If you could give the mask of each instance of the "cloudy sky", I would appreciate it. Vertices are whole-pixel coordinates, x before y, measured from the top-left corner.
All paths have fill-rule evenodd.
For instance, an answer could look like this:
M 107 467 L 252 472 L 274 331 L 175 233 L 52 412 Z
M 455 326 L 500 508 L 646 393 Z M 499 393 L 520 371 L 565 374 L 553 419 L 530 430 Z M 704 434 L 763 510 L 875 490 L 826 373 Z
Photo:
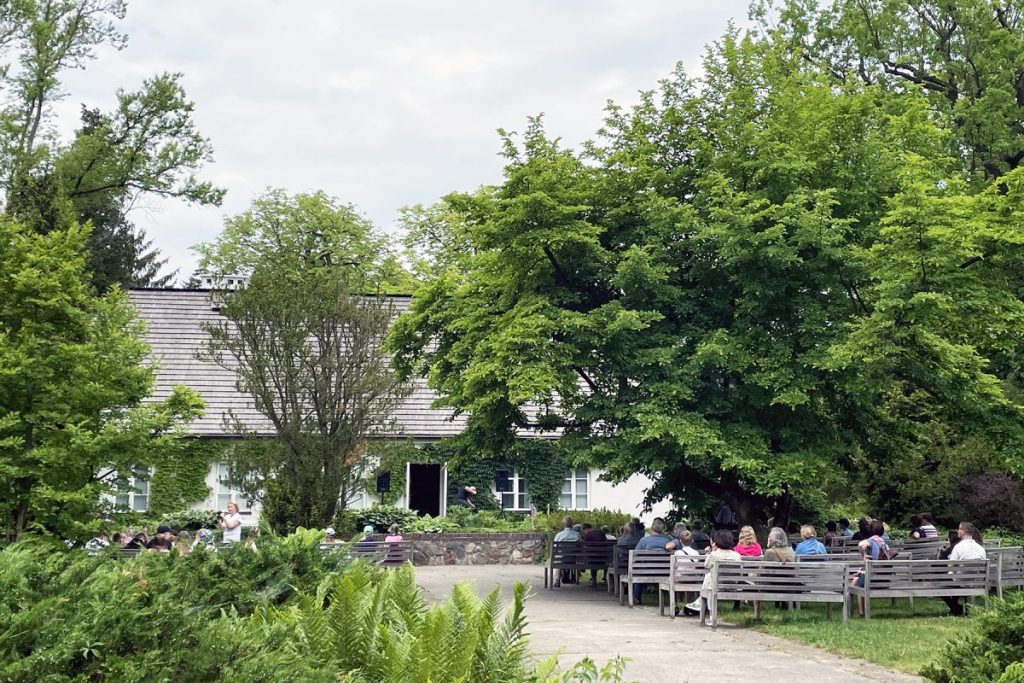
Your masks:
M 547 130 L 572 146 L 590 137 L 599 126 L 605 101 L 632 104 L 639 90 L 652 88 L 680 61 L 691 71 L 697 70 L 703 47 L 722 33 L 730 19 L 746 24 L 746 0 L 521 0 L 503 3 L 485 0 L 385 0 L 285 2 L 281 0 L 133 0 L 123 27 L 130 40 L 124 51 L 102 50 L 87 71 L 67 74 L 68 97 L 57 109 L 61 127 L 74 128 L 81 103 L 110 108 L 115 88 L 136 89 L 145 77 L 163 71 L 184 72 L 184 87 L 196 104 L 195 119 L 215 147 L 215 161 L 202 175 L 229 191 L 222 207 L 197 207 L 177 202 L 151 200 L 133 216 L 184 277 L 196 264 L 189 246 L 215 238 L 225 216 L 240 213 L 255 196 L 271 185 L 295 192 L 320 189 L 357 206 L 380 227 L 393 231 L 401 206 L 432 202 L 447 192 L 498 182 L 502 168 L 496 129 L 523 130 L 527 116 L 544 113 Z

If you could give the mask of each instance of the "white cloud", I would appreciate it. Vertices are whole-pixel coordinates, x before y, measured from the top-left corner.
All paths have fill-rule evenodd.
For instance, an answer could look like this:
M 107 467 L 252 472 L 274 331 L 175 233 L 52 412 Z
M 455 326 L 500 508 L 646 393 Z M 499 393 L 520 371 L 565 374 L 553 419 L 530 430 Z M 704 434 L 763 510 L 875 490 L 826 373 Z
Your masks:
M 499 181 L 501 166 L 496 128 L 522 129 L 528 116 L 544 112 L 548 131 L 575 146 L 599 128 L 607 99 L 630 105 L 640 90 L 653 88 L 681 60 L 693 71 L 706 44 L 723 33 L 729 18 L 744 21 L 746 1 L 654 0 L 642 3 L 613 0 L 526 0 L 521 2 L 376 0 L 286 3 L 273 0 L 136 0 L 124 25 L 130 42 L 124 51 L 103 50 L 87 71 L 67 75 L 69 98 L 57 107 L 62 130 L 74 128 L 80 103 L 109 108 L 115 88 L 136 88 L 146 76 L 162 71 L 183 72 L 186 91 L 196 101 L 196 122 L 214 144 L 216 161 L 203 175 L 229 189 L 223 208 L 199 207 L 152 199 L 134 219 L 186 276 L 195 264 L 189 246 L 216 237 L 224 216 L 238 213 L 267 185 L 295 191 L 322 189 L 358 206 L 379 226 L 391 229 L 402 205 L 432 202 L 445 193 Z

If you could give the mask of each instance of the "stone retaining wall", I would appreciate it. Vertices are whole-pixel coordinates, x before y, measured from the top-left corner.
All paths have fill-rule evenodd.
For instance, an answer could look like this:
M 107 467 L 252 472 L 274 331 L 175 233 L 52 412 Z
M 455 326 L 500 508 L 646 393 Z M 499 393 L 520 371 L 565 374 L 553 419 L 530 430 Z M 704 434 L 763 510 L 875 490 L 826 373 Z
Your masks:
M 497 564 L 530 564 L 535 562 L 544 551 L 547 536 L 543 533 L 445 533 L 441 534 L 403 534 L 403 538 L 411 542 L 412 561 L 414 565 L 474 565 Z

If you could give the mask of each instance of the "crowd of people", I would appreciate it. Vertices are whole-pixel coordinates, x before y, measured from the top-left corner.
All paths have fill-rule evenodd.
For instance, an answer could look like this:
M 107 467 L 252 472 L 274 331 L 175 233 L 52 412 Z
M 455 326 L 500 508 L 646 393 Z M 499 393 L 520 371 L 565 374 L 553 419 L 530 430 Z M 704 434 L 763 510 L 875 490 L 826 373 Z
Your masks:
M 195 538 L 186 530 L 175 531 L 169 526 L 161 524 L 151 538 L 145 530 L 130 528 L 109 535 L 103 531 L 85 544 L 88 552 L 96 552 L 112 546 L 130 550 L 168 553 L 173 549 L 183 556 L 200 546 L 210 549 L 216 549 L 216 535 L 212 529 L 202 528 L 197 531 Z M 216 523 L 222 531 L 221 542 L 225 544 L 242 543 L 242 521 L 237 502 L 229 501 L 226 511 L 216 513 Z M 254 529 L 247 543 L 254 546 L 258 529 Z
M 882 521 L 867 517 L 859 518 L 856 531 L 852 530 L 850 521 L 846 518 L 825 523 L 826 532 L 820 541 L 814 525 L 804 524 L 799 529 L 800 540 L 792 543 L 784 528 L 774 526 L 768 529 L 765 546 L 761 545 L 753 527 L 735 525 L 735 516 L 726 521 L 727 515 L 718 514 L 711 535 L 706 533 L 704 523 L 697 519 L 690 525 L 676 523 L 670 533 L 664 519 L 655 517 L 648 530 L 639 518 L 633 518 L 619 529 L 618 536 L 612 535 L 607 528 L 595 529 L 589 524 L 574 524 L 570 516 L 563 517 L 563 527 L 554 537 L 555 541 L 587 541 L 614 540 L 617 546 L 633 550 L 663 550 L 709 570 L 719 561 L 753 559 L 783 563 L 794 562 L 800 555 L 826 555 L 828 546 L 856 540 L 856 548 L 863 558 L 877 561 L 897 558 L 897 554 L 889 546 L 890 535 Z M 937 558 L 956 560 L 987 559 L 980 532 L 971 522 L 961 522 L 956 532 L 950 532 L 948 545 L 937 552 Z M 908 537 L 915 539 L 937 538 L 939 533 L 929 512 L 912 516 Z M 945 597 L 952 615 L 964 615 L 964 607 L 959 598 Z M 699 599 L 683 607 L 683 614 L 696 615 L 699 609 Z M 633 604 L 641 604 L 643 585 L 633 585 Z M 572 583 L 577 579 L 572 571 L 564 570 L 560 581 Z M 851 580 L 853 585 L 864 586 L 864 572 L 857 572 Z M 598 570 L 591 574 L 591 585 L 597 585 Z M 709 571 L 704 579 L 706 589 L 711 575 Z M 861 598 L 860 612 L 863 616 L 863 602 Z

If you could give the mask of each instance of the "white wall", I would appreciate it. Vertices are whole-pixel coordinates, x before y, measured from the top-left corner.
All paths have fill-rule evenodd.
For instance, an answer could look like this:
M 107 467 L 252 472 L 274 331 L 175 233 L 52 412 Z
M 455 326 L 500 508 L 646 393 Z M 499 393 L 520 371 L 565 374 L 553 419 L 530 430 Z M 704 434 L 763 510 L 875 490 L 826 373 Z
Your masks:
M 649 526 L 650 520 L 657 516 L 664 516 L 674 508 L 670 500 L 665 500 L 655 504 L 651 512 L 647 513 L 641 513 L 645 494 L 652 482 L 648 477 L 638 474 L 634 475 L 624 482 L 617 484 L 599 480 L 602 470 L 590 470 L 590 488 L 591 494 L 589 504 L 591 509 L 602 508 L 628 513 L 634 516 L 639 516 Z

